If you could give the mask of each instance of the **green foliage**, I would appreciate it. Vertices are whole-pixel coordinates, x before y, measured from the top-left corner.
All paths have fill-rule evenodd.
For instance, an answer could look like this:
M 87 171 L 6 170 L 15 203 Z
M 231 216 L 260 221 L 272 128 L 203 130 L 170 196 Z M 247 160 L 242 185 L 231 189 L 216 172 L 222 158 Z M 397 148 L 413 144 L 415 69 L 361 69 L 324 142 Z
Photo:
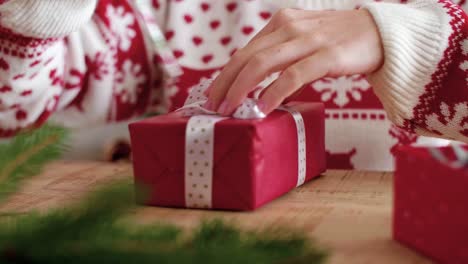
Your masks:
M 78 263 L 172 263 L 179 264 L 196 263 L 323 263 L 325 256 L 324 252 L 315 249 L 305 237 L 287 230 L 272 230 L 261 232 L 243 232 L 218 220 L 205 222 L 192 232 L 185 232 L 174 226 L 160 223 L 149 225 L 137 225 L 134 220 L 124 217 L 128 212 L 136 209 L 133 184 L 130 180 L 111 184 L 92 194 L 83 203 L 45 213 L 34 212 L 16 216 L 0 217 L 0 263 L 61 263 L 73 264 Z M 10 157 L 1 157 L 0 163 L 9 166 L 9 170 L 2 167 L 3 176 L 0 180 L 0 187 L 3 193 L 8 193 L 28 176 L 38 173 L 45 163 L 58 157 L 63 148 L 66 132 L 60 128 L 47 127 L 29 135 L 21 135 L 10 143 L 1 145 L 0 152 Z
M 255 232 L 243 232 L 218 220 L 205 222 L 190 235 L 186 235 L 178 228 L 163 224 L 132 226 L 132 220 L 119 221 L 127 211 L 133 209 L 133 189 L 130 183 L 124 182 L 107 187 L 91 196 L 86 202 L 80 205 L 50 212 L 44 215 L 33 213 L 15 218 L 7 218 L 0 222 L 0 260 L 16 263 L 20 261 L 28 263 L 173 263 L 278 263 L 295 260 L 299 263 L 321 263 L 325 257 L 324 253 L 313 248 L 304 237 L 288 232 L 261 233 Z
M 21 133 L 7 143 L 0 144 L 0 201 L 15 191 L 19 183 L 23 178 L 32 176 L 38 174 L 45 164 L 60 157 L 64 150 L 68 134 L 66 130 L 62 128 L 47 125 L 31 133 L 30 132 Z

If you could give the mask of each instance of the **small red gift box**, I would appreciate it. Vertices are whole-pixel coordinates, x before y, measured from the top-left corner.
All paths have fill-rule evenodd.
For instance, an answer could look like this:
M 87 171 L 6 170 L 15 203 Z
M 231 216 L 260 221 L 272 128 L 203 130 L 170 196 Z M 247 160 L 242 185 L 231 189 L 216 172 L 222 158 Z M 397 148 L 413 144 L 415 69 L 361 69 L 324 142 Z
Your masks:
M 298 163 L 298 129 L 295 120 L 290 112 L 277 110 L 265 118 L 245 120 L 229 118 L 214 124 L 213 164 L 211 190 L 211 209 L 242 210 L 253 210 L 295 188 L 298 183 L 299 168 Z M 141 204 L 170 207 L 187 207 L 187 197 L 186 188 L 187 174 L 185 170 L 186 134 L 189 118 L 172 113 L 129 124 L 130 129 L 135 180 L 137 185 L 143 185 L 150 193 L 145 199 L 138 199 Z M 324 105 L 317 103 L 298 103 L 291 107 L 302 115 L 305 131 L 305 181 L 310 180 L 326 170 L 324 139 Z M 199 177 L 198 173 L 192 177 Z
M 468 263 L 468 167 L 459 161 L 455 162 L 457 152 L 451 147 L 431 149 L 419 147 L 404 147 L 399 149 L 396 159 L 396 169 L 394 183 L 394 225 L 393 233 L 396 240 L 442 263 Z

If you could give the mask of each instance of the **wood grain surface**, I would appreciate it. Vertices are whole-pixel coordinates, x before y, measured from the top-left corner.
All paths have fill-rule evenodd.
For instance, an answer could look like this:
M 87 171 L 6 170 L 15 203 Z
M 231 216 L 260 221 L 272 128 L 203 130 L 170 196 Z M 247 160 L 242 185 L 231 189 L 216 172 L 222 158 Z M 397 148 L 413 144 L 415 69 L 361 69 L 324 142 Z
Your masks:
M 203 219 L 220 218 L 246 229 L 258 229 L 279 226 L 301 230 L 324 247 L 330 250 L 331 256 L 328 263 L 339 264 L 384 264 L 388 263 L 409 264 L 420 264 L 432 262 L 391 239 L 392 189 L 392 173 L 347 171 L 329 171 L 321 177 L 299 188 L 254 212 L 230 212 L 177 209 L 149 207 L 141 207 L 133 212 L 135 221 L 146 223 L 157 221 L 169 222 L 185 228 L 195 227 Z M 66 206 L 78 200 L 91 190 L 115 179 L 132 177 L 131 165 L 126 163 L 116 164 L 93 162 L 62 161 L 49 165 L 44 173 L 26 182 L 22 188 L 4 204 L 0 206 L 0 212 L 18 212 L 34 210 L 44 211 L 53 208 Z

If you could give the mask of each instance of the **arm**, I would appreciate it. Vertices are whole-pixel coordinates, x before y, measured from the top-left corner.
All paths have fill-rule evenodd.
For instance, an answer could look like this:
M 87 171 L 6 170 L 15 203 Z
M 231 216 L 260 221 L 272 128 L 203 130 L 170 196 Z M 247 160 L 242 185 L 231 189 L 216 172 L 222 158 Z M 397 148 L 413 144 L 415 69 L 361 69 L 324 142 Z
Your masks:
M 364 6 L 373 16 L 378 26 L 382 39 L 385 56 L 385 62 L 379 70 L 369 75 L 369 80 L 388 113 L 391 120 L 397 125 L 410 131 L 425 135 L 443 137 L 468 142 L 468 25 L 467 17 L 462 8 L 446 0 L 411 1 L 406 5 L 386 3 L 375 3 Z
M 408 0 L 406 5 L 394 0 L 369 4 L 358 10 L 332 11 L 312 11 L 293 9 L 284 9 L 275 14 L 270 22 L 247 46 L 237 52 L 226 66 L 210 88 L 210 99 L 205 107 L 227 115 L 243 100 L 253 87 L 271 73 L 282 72 L 277 80 L 267 87 L 260 99 L 261 109 L 268 114 L 286 99 L 295 94 L 306 84 L 324 77 L 334 77 L 357 74 L 368 74 L 369 79 L 392 121 L 399 126 L 416 133 L 460 140 L 468 143 L 468 89 L 467 85 L 468 61 L 468 51 L 466 14 L 460 7 L 447 0 Z M 292 0 L 287 2 L 288 6 L 307 7 L 308 0 Z
M 0 23 L 1 27 L 9 29 L 22 36 L 44 39 L 49 38 L 63 37 L 78 29 L 91 18 L 96 6 L 97 0 L 43 0 L 39 1 L 35 0 L 0 0 Z
M 52 0 L 37 1 L 33 0 L 9 0 L 0 2 L 0 137 L 9 136 L 24 128 L 43 123 L 55 109 L 60 95 L 63 89 L 63 73 L 65 69 L 65 60 L 66 50 L 63 37 L 76 30 L 90 19 L 96 4 L 96 0 L 74 0 L 70 1 Z

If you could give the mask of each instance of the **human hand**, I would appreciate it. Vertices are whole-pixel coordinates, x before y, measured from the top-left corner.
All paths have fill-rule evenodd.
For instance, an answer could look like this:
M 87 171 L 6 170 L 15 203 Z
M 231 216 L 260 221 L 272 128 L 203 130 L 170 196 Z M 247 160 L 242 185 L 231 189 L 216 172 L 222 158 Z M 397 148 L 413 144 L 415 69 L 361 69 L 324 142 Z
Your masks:
M 290 9 L 283 9 L 274 15 L 271 21 L 246 46 L 235 53 L 230 61 L 214 81 L 209 89 L 209 99 L 205 105 L 207 109 L 218 112 L 223 115 L 230 115 L 236 108 L 259 83 L 272 73 L 282 72 L 277 80 L 270 85 L 263 93 L 259 101 L 259 106 L 264 113 L 268 114 L 281 104 L 284 100 L 294 94 L 304 85 L 324 77 L 336 77 L 345 75 L 370 73 L 376 70 L 382 65 L 384 58 L 382 42 L 377 27 L 370 13 L 366 10 L 338 11 L 310 11 Z

